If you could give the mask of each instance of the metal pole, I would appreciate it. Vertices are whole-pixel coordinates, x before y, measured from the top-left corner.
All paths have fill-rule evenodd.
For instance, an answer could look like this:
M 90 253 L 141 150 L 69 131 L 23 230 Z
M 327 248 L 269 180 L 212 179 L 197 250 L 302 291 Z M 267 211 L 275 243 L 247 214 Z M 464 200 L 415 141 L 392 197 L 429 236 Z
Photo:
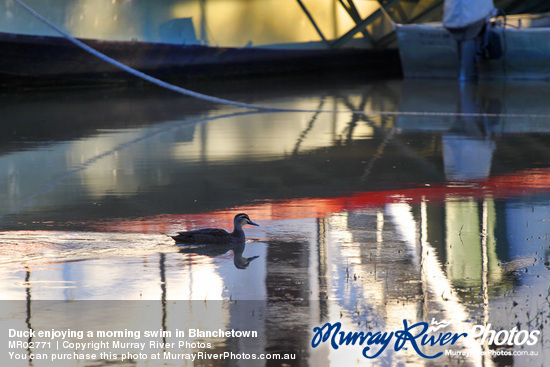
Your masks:
M 202 44 L 204 45 L 208 45 L 207 27 L 206 6 L 206 0 L 201 0 L 199 1 L 200 9 L 200 34 L 199 36 Z
M 348 42 L 358 33 L 363 29 L 372 23 L 377 19 L 383 15 L 383 13 L 379 8 L 370 15 L 338 39 L 331 45 L 336 48 L 341 46 Z M 394 6 L 402 0 L 390 0 L 383 6 L 385 10 L 389 9 Z
M 314 19 L 310 13 L 301 0 L 297 0 L 298 3 L 312 24 L 321 38 L 324 42 L 329 43 L 323 34 L 321 30 L 316 23 Z
M 356 25 L 360 23 L 362 19 L 355 5 L 352 0 L 347 1 L 349 5 L 346 5 L 343 0 L 338 0 L 339 2 L 344 8 L 348 14 L 352 19 Z M 370 34 L 366 28 L 362 30 L 361 31 L 361 32 L 366 40 L 372 42 L 372 39 Z

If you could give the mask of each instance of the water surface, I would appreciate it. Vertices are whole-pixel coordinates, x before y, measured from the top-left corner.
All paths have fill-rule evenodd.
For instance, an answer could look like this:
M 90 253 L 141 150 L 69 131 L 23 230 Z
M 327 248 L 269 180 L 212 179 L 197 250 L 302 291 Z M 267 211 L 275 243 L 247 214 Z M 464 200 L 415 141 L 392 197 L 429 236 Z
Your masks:
M 476 352 L 467 357 L 446 356 L 430 362 L 410 350 L 390 351 L 375 360 L 365 360 L 359 350 L 310 349 L 313 327 L 339 320 L 346 330 L 398 330 L 408 321 L 459 320 L 452 330 L 490 323 L 495 330 L 544 329 L 548 321 L 549 301 L 550 156 L 549 91 L 546 83 L 491 83 L 461 86 L 451 82 L 390 81 L 287 83 L 244 84 L 217 90 L 219 96 L 276 107 L 335 110 L 340 113 L 258 113 L 213 105 L 151 89 L 28 91 L 2 96 L 0 167 L 0 298 L 26 307 L 7 307 L 1 322 L 37 327 L 59 317 L 59 325 L 124 325 L 125 317 L 141 320 L 139 313 L 113 311 L 110 318 L 81 312 L 81 321 L 72 324 L 57 311 L 78 301 L 103 302 L 99 308 L 121 300 L 130 311 L 139 300 L 161 305 L 157 318 L 147 321 L 165 330 L 195 323 L 262 330 L 260 337 L 239 347 L 230 339 L 212 341 L 219 350 L 263 351 L 297 354 L 291 365 L 399 365 L 403 364 L 500 365 L 542 364 L 548 358 L 546 333 L 533 348 L 538 356 L 482 357 L 480 352 L 490 347 L 474 343 L 455 347 Z M 245 211 L 261 227 L 246 227 L 247 244 L 236 248 L 180 247 L 167 236 L 181 230 L 209 227 L 231 228 L 233 215 Z M 391 112 L 396 114 L 351 114 L 357 110 Z M 154 362 L 134 361 L 139 366 Z

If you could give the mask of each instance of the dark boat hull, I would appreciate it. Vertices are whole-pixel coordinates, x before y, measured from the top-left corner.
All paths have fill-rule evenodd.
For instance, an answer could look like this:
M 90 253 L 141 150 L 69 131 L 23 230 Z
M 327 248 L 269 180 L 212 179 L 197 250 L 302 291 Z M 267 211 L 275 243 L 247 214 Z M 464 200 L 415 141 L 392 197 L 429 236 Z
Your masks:
M 251 47 L 245 48 L 230 48 L 180 45 L 126 41 L 81 40 L 91 47 L 126 65 L 159 78 L 172 78 L 217 77 L 258 75 L 312 71 L 360 71 L 382 77 L 399 75 L 401 70 L 397 50 L 336 49 L 332 50 L 282 49 L 272 49 Z M 136 78 L 79 48 L 62 37 L 42 36 L 0 33 L 0 77 L 4 80 L 54 80 L 61 82 L 92 80 L 130 80 Z

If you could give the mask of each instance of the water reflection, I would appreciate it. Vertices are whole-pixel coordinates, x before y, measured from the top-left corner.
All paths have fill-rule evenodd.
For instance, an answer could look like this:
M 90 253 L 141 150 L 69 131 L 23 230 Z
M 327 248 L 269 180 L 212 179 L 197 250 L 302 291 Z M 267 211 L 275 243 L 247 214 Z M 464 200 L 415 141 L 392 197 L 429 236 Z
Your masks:
M 195 254 L 205 256 L 215 257 L 224 255 L 231 250 L 233 252 L 234 266 L 239 269 L 245 269 L 249 267 L 250 262 L 259 257 L 259 255 L 248 257 L 244 257 L 243 254 L 246 244 L 243 242 L 236 244 L 228 244 L 212 246 L 204 245 L 179 245 L 180 247 L 179 252 L 183 254 Z
M 27 94 L 2 98 L 11 102 L 5 118 L 0 170 L 1 238 L 0 298 L 26 301 L 25 309 L 8 308 L 0 323 L 45 324 L 59 316 L 31 306 L 41 300 L 149 300 L 162 302 L 154 326 L 171 331 L 186 322 L 207 324 L 212 328 L 245 327 L 261 331 L 261 338 L 238 347 L 244 350 L 292 352 L 298 355 L 296 365 L 364 364 L 360 349 L 309 349 L 312 328 L 328 321 L 340 321 L 345 330 L 394 330 L 402 327 L 402 320 L 457 320 L 449 328 L 458 333 L 474 325 L 491 325 L 495 330 L 538 329 L 545 327 L 548 296 L 550 165 L 549 128 L 546 84 L 531 83 L 470 85 L 466 94 L 459 84 L 444 82 L 377 81 L 365 84 L 323 85 L 253 89 L 247 94 L 235 89 L 235 95 L 266 104 L 313 109 L 320 106 L 343 110 L 434 111 L 441 115 L 361 115 L 321 113 L 244 114 L 229 108 L 215 110 L 179 97 L 136 95 L 84 91 L 60 97 L 67 102 L 78 100 L 82 123 L 71 130 L 48 128 L 69 126 L 75 115 L 65 116 L 65 104 Z M 227 248 L 179 247 L 166 235 L 184 229 L 208 227 L 228 228 L 236 212 L 245 212 L 263 224 L 246 230 L 255 241 Z M 539 355 L 499 359 L 480 355 L 493 347 L 472 339 L 457 347 L 473 351 L 469 357 L 444 356 L 436 363 L 478 365 L 542 364 L 549 355 L 543 346 L 549 338 L 545 335 L 533 348 Z M 371 364 L 430 364 L 411 351 L 389 351 Z M 212 340 L 221 351 L 237 348 L 229 338 Z M 80 325 L 111 323 L 84 314 Z M 500 112 L 500 116 L 456 115 L 452 112 Z M 138 309 L 134 320 L 145 319 Z M 528 111 L 537 117 L 519 116 Z M 184 305 L 177 300 L 195 300 Z

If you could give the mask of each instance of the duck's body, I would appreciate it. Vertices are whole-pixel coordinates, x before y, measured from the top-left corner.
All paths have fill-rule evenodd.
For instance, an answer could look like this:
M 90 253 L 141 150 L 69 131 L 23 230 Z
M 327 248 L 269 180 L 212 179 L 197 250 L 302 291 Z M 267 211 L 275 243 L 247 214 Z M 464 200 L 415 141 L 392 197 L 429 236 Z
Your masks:
M 175 236 L 171 236 L 177 243 L 194 244 L 220 244 L 222 245 L 240 243 L 244 243 L 246 239 L 242 226 L 248 224 L 257 226 L 259 225 L 251 221 L 247 214 L 242 213 L 235 215 L 234 222 L 234 230 L 230 233 L 222 229 L 212 228 L 208 228 L 189 231 L 180 232 Z
M 212 228 L 206 228 L 190 231 L 180 232 L 175 236 L 171 236 L 177 243 L 202 244 L 231 244 L 245 241 L 244 231 L 241 230 L 240 233 L 230 233 L 222 229 Z

